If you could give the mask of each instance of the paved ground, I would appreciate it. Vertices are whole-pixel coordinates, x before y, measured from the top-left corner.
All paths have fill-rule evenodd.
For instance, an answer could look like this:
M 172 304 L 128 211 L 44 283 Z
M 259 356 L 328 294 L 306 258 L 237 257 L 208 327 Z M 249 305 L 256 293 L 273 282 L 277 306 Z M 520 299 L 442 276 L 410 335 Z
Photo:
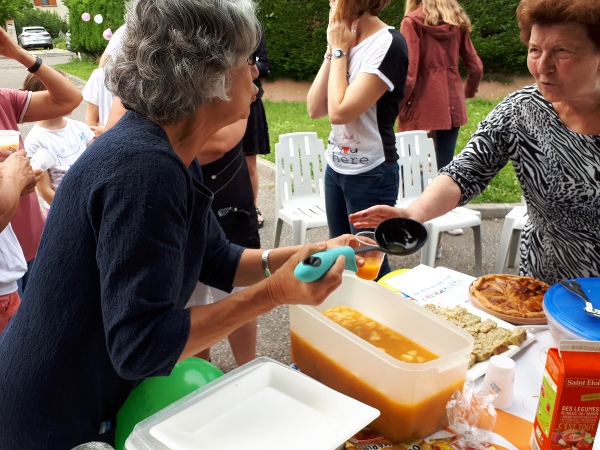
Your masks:
M 291 363 L 289 348 L 289 328 L 287 307 L 281 307 L 259 318 L 259 328 L 257 352 L 259 356 L 267 356 L 287 364 Z M 483 240 L 483 272 L 492 274 L 504 216 L 513 205 L 485 205 L 478 207 L 486 218 L 482 226 Z M 443 235 L 443 257 L 436 264 L 469 274 L 474 275 L 473 239 L 471 230 L 467 229 L 462 236 Z M 258 204 L 265 219 L 265 225 L 260 231 L 263 249 L 272 247 L 274 228 L 274 172 L 270 163 L 259 159 L 260 179 L 260 187 Z M 0 71 L 2 71 L 2 87 L 20 88 L 27 73 L 25 68 L 13 61 L 0 57 Z M 214 347 L 212 353 L 213 362 L 223 370 L 228 371 L 236 366 L 227 342 L 223 341 Z M 50 65 L 67 62 L 73 54 L 65 51 L 35 51 Z M 394 269 L 414 267 L 419 264 L 419 254 L 406 257 L 392 257 L 391 264 Z M 327 228 L 308 230 L 307 241 L 314 242 L 327 239 Z M 281 245 L 291 245 L 291 228 L 284 224 Z M 84 120 L 85 106 L 83 102 L 72 114 L 73 119 Z M 28 134 L 32 124 L 25 124 L 19 127 L 24 137 Z M 77 80 L 73 80 L 82 88 L 84 84 Z M 507 269 L 506 273 L 515 273 L 515 269 Z
M 306 101 L 307 93 L 311 83 L 306 81 L 296 81 L 288 79 L 280 79 L 273 81 L 267 80 L 263 82 L 265 93 L 263 98 L 272 101 Z M 499 100 L 503 98 L 507 95 L 524 86 L 532 84 L 535 82 L 532 76 L 528 74 L 526 75 L 517 75 L 509 77 L 510 82 L 484 81 L 481 82 L 476 96 L 482 98 L 489 100 Z

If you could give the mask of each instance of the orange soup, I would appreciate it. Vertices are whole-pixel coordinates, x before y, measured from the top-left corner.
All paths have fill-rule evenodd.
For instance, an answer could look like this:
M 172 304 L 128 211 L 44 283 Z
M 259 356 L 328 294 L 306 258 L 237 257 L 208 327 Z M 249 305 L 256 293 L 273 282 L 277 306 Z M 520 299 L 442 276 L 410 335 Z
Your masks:
M 338 306 L 321 312 L 331 320 L 340 325 L 357 336 L 373 345 L 382 351 L 399 360 L 404 362 L 415 363 L 421 363 L 430 361 L 438 358 L 438 356 L 411 340 L 384 325 L 377 322 L 356 310 L 347 306 Z
M 381 414 L 370 426 L 391 441 L 397 443 L 426 437 L 443 428 L 447 425 L 446 411 L 446 404 L 456 389 L 462 388 L 463 380 L 452 384 L 415 403 L 401 403 L 384 394 L 374 387 L 368 384 L 292 332 L 291 337 L 291 350 L 292 360 L 303 372 L 333 389 L 369 405 L 379 410 Z

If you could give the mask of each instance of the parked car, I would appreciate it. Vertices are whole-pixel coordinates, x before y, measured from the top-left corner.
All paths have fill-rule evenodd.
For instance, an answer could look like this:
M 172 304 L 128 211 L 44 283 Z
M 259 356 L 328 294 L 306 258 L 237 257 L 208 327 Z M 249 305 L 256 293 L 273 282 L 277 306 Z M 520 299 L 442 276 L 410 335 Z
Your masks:
M 30 27 L 23 27 L 21 33 L 18 38 L 19 43 L 23 49 L 35 48 L 44 48 L 53 49 L 53 41 L 51 35 L 47 32 L 45 28 L 41 26 L 32 26 Z
M 69 51 L 71 51 L 71 35 L 70 31 L 68 31 L 65 36 L 66 49 Z

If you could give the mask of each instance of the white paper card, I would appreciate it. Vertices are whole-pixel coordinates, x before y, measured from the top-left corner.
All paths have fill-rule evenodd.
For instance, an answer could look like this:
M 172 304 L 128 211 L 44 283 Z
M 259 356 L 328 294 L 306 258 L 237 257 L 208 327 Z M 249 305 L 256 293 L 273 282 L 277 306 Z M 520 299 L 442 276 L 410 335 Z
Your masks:
M 412 298 L 417 304 L 421 305 L 429 303 L 443 304 L 445 306 L 451 306 L 464 303 L 468 300 L 467 292 L 469 284 L 476 278 L 444 267 L 433 268 L 425 265 L 420 265 L 410 270 L 385 280 L 385 283 L 400 291 L 407 296 Z

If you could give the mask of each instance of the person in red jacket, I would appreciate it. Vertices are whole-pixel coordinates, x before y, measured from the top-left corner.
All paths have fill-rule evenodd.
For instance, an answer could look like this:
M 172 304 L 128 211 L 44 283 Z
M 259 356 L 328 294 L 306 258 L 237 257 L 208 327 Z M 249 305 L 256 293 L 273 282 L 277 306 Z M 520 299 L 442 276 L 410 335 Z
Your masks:
M 471 22 L 462 7 L 454 0 L 406 0 L 405 16 L 401 23 L 400 30 L 407 42 L 409 57 L 409 67 L 404 98 L 401 103 L 398 124 L 398 131 L 430 130 L 435 144 L 438 169 L 441 169 L 453 160 L 459 127 L 467 123 L 466 100 L 475 96 L 483 74 L 483 66 L 470 39 Z M 467 78 L 464 87 L 459 71 L 459 56 L 467 71 Z

